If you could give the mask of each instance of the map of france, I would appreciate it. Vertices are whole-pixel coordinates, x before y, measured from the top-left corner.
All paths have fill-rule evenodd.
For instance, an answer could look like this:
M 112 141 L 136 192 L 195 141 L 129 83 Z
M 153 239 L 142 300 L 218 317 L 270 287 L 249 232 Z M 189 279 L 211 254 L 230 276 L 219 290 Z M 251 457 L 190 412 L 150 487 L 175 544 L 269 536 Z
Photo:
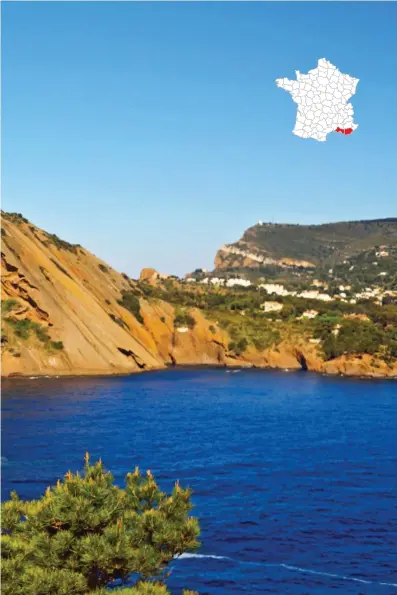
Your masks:
M 347 135 L 352 133 L 357 129 L 358 125 L 354 123 L 353 117 L 354 113 L 352 104 L 347 102 L 355 93 L 359 79 L 340 72 L 338 68 L 324 58 L 318 60 L 317 68 L 311 70 L 305 75 L 296 70 L 296 81 L 285 78 L 276 79 L 276 85 L 290 93 L 293 100 L 298 106 L 295 126 L 292 133 L 302 138 L 311 138 L 322 142 L 326 141 L 328 133 L 337 132 Z

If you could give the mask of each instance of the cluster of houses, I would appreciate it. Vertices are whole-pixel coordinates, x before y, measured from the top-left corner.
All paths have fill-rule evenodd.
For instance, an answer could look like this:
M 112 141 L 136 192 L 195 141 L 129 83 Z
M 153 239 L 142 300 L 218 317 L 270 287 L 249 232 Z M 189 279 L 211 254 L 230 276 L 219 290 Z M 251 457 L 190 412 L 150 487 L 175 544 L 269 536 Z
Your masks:
M 385 297 L 397 297 L 397 291 L 389 290 L 385 290 L 380 287 L 368 287 L 361 291 L 348 296 L 352 289 L 350 285 L 339 285 L 338 292 L 331 295 L 327 293 L 328 283 L 318 280 L 313 280 L 310 288 L 300 291 L 294 291 L 288 290 L 285 286 L 280 283 L 262 283 L 258 285 L 253 284 L 250 280 L 241 278 L 233 278 L 205 277 L 199 281 L 192 277 L 184 280 L 188 283 L 195 283 L 232 288 L 233 287 L 242 287 L 246 288 L 255 285 L 257 289 L 265 291 L 268 295 L 285 296 L 293 296 L 327 302 L 334 300 L 338 300 L 353 304 L 357 303 L 359 299 L 370 299 L 381 305 Z
M 245 279 L 239 278 L 235 278 L 227 279 L 215 277 L 205 277 L 199 281 L 199 283 L 209 285 L 207 284 L 218 286 L 234 287 L 235 286 L 248 287 L 252 285 L 251 281 Z M 197 282 L 195 278 L 190 277 L 184 280 L 189 283 Z

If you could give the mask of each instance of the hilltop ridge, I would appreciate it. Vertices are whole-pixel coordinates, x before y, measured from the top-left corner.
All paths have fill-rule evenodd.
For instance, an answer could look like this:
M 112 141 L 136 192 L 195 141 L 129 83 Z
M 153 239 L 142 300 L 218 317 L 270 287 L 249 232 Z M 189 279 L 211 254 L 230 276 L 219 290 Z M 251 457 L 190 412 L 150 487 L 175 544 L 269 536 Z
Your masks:
M 392 257 L 397 261 L 397 218 L 365 220 L 327 223 L 316 225 L 307 225 L 260 222 L 246 230 L 238 241 L 221 247 L 215 256 L 215 270 L 220 270 L 241 268 L 254 269 L 262 268 L 270 265 L 285 268 L 301 267 L 309 269 L 320 269 L 340 264 L 349 259 L 356 259 L 368 252 L 387 246 Z

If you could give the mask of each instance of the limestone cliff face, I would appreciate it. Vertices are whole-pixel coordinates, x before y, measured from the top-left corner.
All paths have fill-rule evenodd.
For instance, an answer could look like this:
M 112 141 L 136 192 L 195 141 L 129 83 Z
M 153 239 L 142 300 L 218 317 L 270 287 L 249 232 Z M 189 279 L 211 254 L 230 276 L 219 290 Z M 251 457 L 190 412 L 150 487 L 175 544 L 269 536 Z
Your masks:
M 241 240 L 234 244 L 224 245 L 219 249 L 215 257 L 215 268 L 219 270 L 224 269 L 228 269 L 238 267 L 257 268 L 261 266 L 274 265 L 283 268 L 299 267 L 308 268 L 312 268 L 316 265 L 310 261 L 286 257 L 276 258 L 271 257 L 267 251 L 258 249 L 256 245 L 245 242 Z
M 397 376 L 397 365 L 391 368 L 366 356 L 359 358 L 341 358 L 324 363 L 315 346 L 299 340 L 292 343 L 282 343 L 276 348 L 260 352 L 250 347 L 238 358 L 228 351 L 230 337 L 216 322 L 207 320 L 200 310 L 192 309 L 190 313 L 195 322 L 193 328 L 175 325 L 175 308 L 162 300 L 144 299 L 136 282 L 119 273 L 80 246 L 68 244 L 32 225 L 21 217 L 5 215 L 2 221 L 2 376 L 64 375 L 129 373 L 162 368 L 168 365 L 208 365 L 306 369 L 335 374 L 382 376 Z M 123 299 L 125 295 L 133 295 L 140 312 L 132 313 Z

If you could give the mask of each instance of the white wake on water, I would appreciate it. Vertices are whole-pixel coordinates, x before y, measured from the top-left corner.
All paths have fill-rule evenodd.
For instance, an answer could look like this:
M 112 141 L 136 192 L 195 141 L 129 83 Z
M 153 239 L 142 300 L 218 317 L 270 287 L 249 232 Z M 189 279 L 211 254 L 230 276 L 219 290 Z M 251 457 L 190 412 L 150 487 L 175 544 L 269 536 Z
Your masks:
M 271 563 L 249 562 L 240 561 L 229 557 L 210 554 L 183 553 L 175 558 L 180 559 L 189 559 L 196 558 L 203 559 L 207 558 L 212 559 L 228 560 L 236 562 L 240 564 L 245 564 L 258 566 L 277 567 L 283 568 L 287 570 L 316 575 L 339 579 L 340 580 L 345 580 L 357 582 L 365 584 L 377 584 L 383 586 L 397 587 L 397 584 L 393 583 L 372 581 L 338 574 L 312 570 L 283 563 Z
M 370 581 L 353 577 L 349 577 L 344 575 L 340 575 L 333 573 L 329 573 L 320 571 L 316 571 L 299 567 L 294 566 L 282 563 L 278 564 L 273 565 L 267 564 L 267 566 L 275 566 L 282 567 L 288 570 L 301 572 L 304 573 L 318 575 L 322 576 L 326 576 L 343 580 L 349 580 L 362 583 L 368 584 L 372 584 L 372 581 Z
M 225 556 L 211 555 L 198 554 L 190 553 L 183 553 L 175 558 L 179 559 L 202 558 L 220 559 L 227 560 L 233 560 L 230 558 Z
M 373 584 L 375 583 L 384 586 L 388 586 L 397 587 L 397 584 L 384 582 L 379 582 L 362 579 L 343 575 L 339 575 L 334 573 L 321 572 L 303 568 L 281 563 L 282 564 L 265 564 L 268 566 L 277 566 L 282 567 L 289 570 L 297 571 L 305 573 L 312 574 L 337 578 L 341 580 L 347 580 L 367 584 Z

